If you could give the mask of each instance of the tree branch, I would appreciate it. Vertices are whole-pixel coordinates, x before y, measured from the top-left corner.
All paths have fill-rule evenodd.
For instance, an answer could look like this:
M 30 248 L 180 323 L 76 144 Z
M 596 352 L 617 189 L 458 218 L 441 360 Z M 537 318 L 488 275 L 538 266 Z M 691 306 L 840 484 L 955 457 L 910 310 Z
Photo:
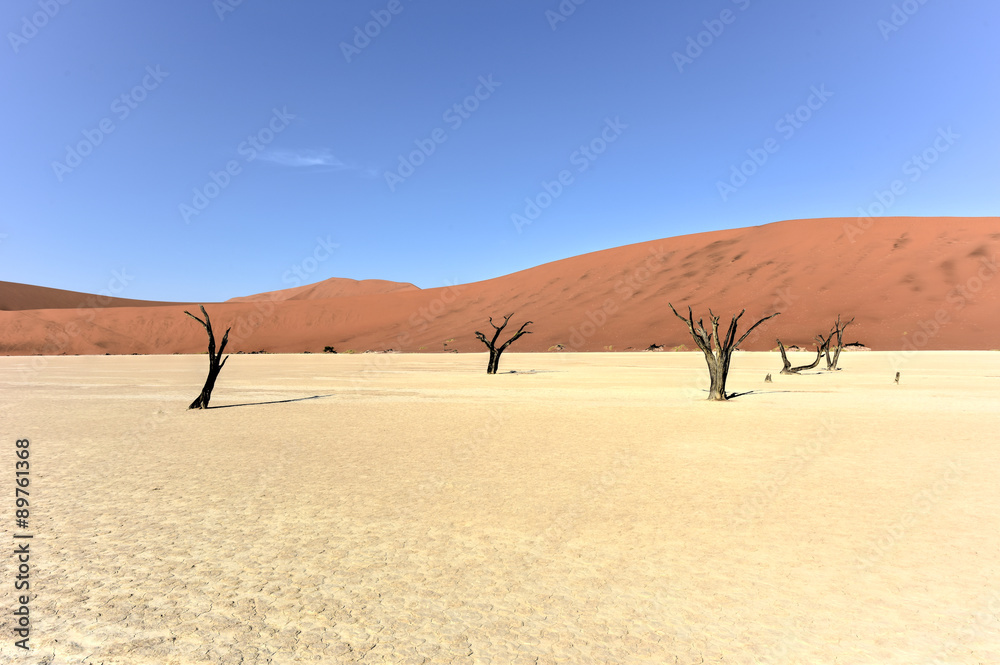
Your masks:
M 740 344 L 744 341 L 755 328 L 765 321 L 770 319 L 780 314 L 780 312 L 776 312 L 760 320 L 748 329 L 739 340 L 736 344 L 734 348 L 738 348 Z
M 707 332 L 705 330 L 701 319 L 698 323 L 700 330 L 696 330 L 694 326 L 693 313 L 689 305 L 689 315 L 687 319 L 678 313 L 671 303 L 668 302 L 668 305 L 676 316 L 685 323 L 696 344 L 703 353 L 711 354 L 710 343 Z
M 817 349 L 817 357 L 813 363 L 793 368 L 787 358 L 784 346 L 778 338 L 777 340 L 783 363 L 782 374 L 796 374 L 801 371 L 814 368 L 819 364 L 822 356 L 823 346 L 818 344 Z
M 533 323 L 532 321 L 528 321 L 524 323 L 514 336 L 512 337 L 500 347 L 500 352 L 504 351 L 509 345 L 520 337 L 524 334 L 531 334 L 531 331 L 525 331 L 524 328 L 528 325 Z
M 209 324 L 205 321 L 185 310 L 184 313 L 192 318 L 197 321 L 207 329 Z M 202 304 L 201 309 L 202 313 L 204 314 L 207 321 L 208 317 L 207 313 Z
M 501 326 L 497 327 L 493 322 L 491 317 L 489 317 L 489 321 L 492 327 L 496 330 L 490 345 L 491 348 L 495 347 L 497 339 L 499 338 L 499 336 L 508 323 L 509 319 L 513 316 L 514 313 L 511 314 L 504 317 L 504 322 Z
M 218 356 L 222 356 L 225 348 L 228 342 L 228 337 L 231 327 L 227 328 L 217 354 Z

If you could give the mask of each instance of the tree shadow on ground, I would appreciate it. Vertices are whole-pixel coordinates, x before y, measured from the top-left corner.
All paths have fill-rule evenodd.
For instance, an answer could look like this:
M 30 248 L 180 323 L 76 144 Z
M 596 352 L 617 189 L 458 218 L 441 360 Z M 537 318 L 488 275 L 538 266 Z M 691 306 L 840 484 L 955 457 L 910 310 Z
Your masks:
M 748 395 L 760 395 L 786 393 L 797 393 L 801 394 L 810 393 L 828 393 L 833 391 L 823 390 L 769 390 L 765 391 L 761 390 L 751 390 L 741 393 L 727 393 L 727 399 L 729 400 Z M 702 392 L 708 393 L 709 391 L 706 390 Z
M 740 393 L 735 392 L 726 394 L 727 400 L 735 399 L 739 397 L 756 394 L 761 394 L 756 391 L 752 390 Z M 773 392 L 792 392 L 790 391 L 770 391 Z
M 546 373 L 554 373 L 565 372 L 565 370 L 537 370 L 534 369 L 530 370 L 511 370 L 502 372 L 498 371 L 497 374 L 526 374 L 528 375 Z
M 208 409 L 219 409 L 239 407 L 278 404 L 305 401 L 334 396 L 334 394 L 330 394 L 326 395 L 316 395 L 308 397 L 296 398 L 263 402 L 251 403 L 235 404 L 215 406 L 209 406 Z

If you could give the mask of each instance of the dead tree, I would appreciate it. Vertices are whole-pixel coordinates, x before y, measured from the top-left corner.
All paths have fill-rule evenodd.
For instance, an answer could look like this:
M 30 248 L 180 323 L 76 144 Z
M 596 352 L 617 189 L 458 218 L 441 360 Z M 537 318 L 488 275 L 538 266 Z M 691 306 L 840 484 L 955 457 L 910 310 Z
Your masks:
M 826 350 L 827 370 L 836 371 L 840 354 L 843 348 L 843 334 L 847 326 L 854 321 L 854 318 L 842 325 L 840 316 L 839 314 L 837 320 L 833 329 L 826 340 Z M 832 346 L 834 336 L 836 336 L 836 344 L 833 357 L 830 356 L 830 346 Z
M 208 408 L 214 386 L 217 378 L 228 357 L 224 358 L 220 361 L 227 343 L 231 328 L 227 329 L 217 353 L 211 321 L 203 305 L 199 305 L 204 317 L 204 321 L 185 310 L 185 314 L 192 317 L 206 328 L 209 340 L 208 347 L 209 365 L 209 372 L 205 383 L 200 394 L 190 405 L 188 409 L 203 409 Z
M 672 304 L 668 303 L 674 314 L 687 325 L 690 334 L 705 357 L 711 379 L 708 400 L 715 401 L 726 401 L 730 398 L 725 389 L 732 353 L 750 334 L 755 328 L 765 321 L 779 314 L 778 312 L 757 321 L 736 341 L 738 320 L 744 315 L 745 309 L 732 318 L 729 328 L 724 339 L 719 336 L 719 318 L 710 311 L 712 333 L 707 332 L 700 318 L 696 328 L 690 306 L 687 319 L 677 313 Z
M 831 363 L 829 352 L 829 346 L 833 339 L 833 333 L 830 333 L 825 339 L 821 334 L 817 334 L 815 338 L 822 353 L 826 355 L 828 367 Z
M 532 324 L 532 321 L 528 321 L 522 325 L 520 329 L 512 337 L 499 347 L 495 346 L 501 332 L 506 326 L 513 313 L 509 315 L 505 316 L 503 324 L 498 327 L 489 317 L 489 321 L 495 332 L 491 340 L 487 340 L 484 334 L 478 331 L 475 332 L 476 337 L 488 347 L 490 354 L 487 370 L 487 374 L 496 374 L 501 354 L 507 349 L 507 347 L 524 334 L 531 334 L 531 331 L 524 330 L 527 325 Z
M 787 357 L 785 348 L 779 338 L 777 340 L 783 364 L 783 368 L 780 373 L 783 374 L 796 374 L 804 370 L 815 368 L 821 361 L 824 348 L 824 344 L 819 343 L 817 347 L 817 356 L 814 362 L 808 365 L 804 365 L 799 367 L 792 367 Z

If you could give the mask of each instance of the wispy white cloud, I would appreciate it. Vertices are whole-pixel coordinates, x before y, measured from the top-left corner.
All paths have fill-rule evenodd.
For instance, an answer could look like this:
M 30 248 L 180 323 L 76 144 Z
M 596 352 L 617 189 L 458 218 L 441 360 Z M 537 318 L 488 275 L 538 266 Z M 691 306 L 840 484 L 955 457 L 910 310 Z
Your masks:
M 302 149 L 304 150 L 271 150 L 264 152 L 260 155 L 261 159 L 283 166 L 292 167 L 331 167 L 342 171 L 352 168 L 337 158 L 328 150 Z

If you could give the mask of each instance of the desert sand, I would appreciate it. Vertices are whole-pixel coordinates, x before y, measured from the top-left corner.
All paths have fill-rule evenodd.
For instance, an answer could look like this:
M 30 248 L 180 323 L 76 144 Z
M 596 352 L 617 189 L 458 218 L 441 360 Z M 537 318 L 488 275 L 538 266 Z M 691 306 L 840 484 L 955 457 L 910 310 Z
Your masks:
M 487 317 L 517 313 L 512 322 L 534 321 L 533 334 L 518 341 L 517 351 L 546 351 L 558 344 L 571 351 L 642 350 L 654 344 L 671 348 L 692 343 L 684 326 L 673 317 L 668 302 L 707 318 L 709 307 L 725 319 L 745 308 L 744 325 L 779 310 L 782 316 L 766 324 L 740 347 L 751 352 L 775 349 L 777 335 L 787 344 L 810 345 L 816 333 L 827 333 L 838 314 L 855 319 L 844 342 L 859 342 L 875 350 L 1000 350 L 1000 329 L 995 324 L 1000 305 L 1000 217 L 982 218 L 855 218 L 798 220 L 656 240 L 568 258 L 485 281 L 424 290 L 403 283 L 333 279 L 292 290 L 241 298 L 207 307 L 218 328 L 232 327 L 230 351 L 321 352 L 328 345 L 342 351 L 483 352 L 473 333 L 488 328 Z M 204 329 L 183 314 L 191 305 L 94 307 L 60 294 L 21 295 L 17 285 L 0 284 L 0 307 L 19 311 L 0 311 L 0 355 L 145 354 L 194 353 L 204 351 Z
M 32 310 L 69 309 L 73 310 L 99 308 L 116 308 L 161 307 L 181 304 L 155 301 L 145 301 L 114 297 L 109 292 L 102 294 L 93 294 L 4 281 L 0 281 L 0 312 L 10 312 Z M 114 283 L 116 290 L 125 288 L 118 283 Z M 82 312 L 72 312 L 77 317 L 83 316 Z
M 379 295 L 401 291 L 411 291 L 420 290 L 413 284 L 374 279 L 364 280 L 356 280 L 341 278 L 331 278 L 317 283 L 247 296 L 231 298 L 226 302 L 252 302 L 269 301 L 276 302 L 286 300 L 314 300 L 347 297 Z
M 507 354 L 496 376 L 485 376 L 486 354 L 233 356 L 224 368 L 208 411 L 185 410 L 205 380 L 206 356 L 0 357 L 0 461 L 13 471 L 15 438 L 31 438 L 32 629 L 30 656 L 16 654 L 9 631 L 0 644 L 0 661 L 32 663 L 574 663 L 1000 663 L 1000 446 L 1000 352 L 844 353 L 840 372 L 781 376 L 778 354 L 736 352 L 729 390 L 754 392 L 727 403 L 706 403 L 707 373 L 700 353 Z M 13 488 L 9 477 L 3 528 L 13 523 Z M 5 581 L 0 603 L 13 608 L 13 586 Z M 4 580 L 12 579 L 12 557 L 3 557 Z

